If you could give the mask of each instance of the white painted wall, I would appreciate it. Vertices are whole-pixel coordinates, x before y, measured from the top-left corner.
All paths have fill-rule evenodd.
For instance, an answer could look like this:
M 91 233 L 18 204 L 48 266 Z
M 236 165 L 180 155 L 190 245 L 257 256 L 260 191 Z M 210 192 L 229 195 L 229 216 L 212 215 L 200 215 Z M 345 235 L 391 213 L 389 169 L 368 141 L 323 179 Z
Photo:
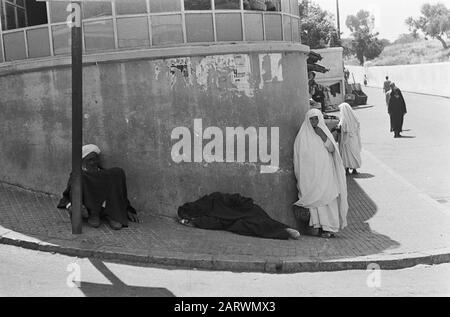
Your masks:
M 351 73 L 349 82 L 353 82 L 352 73 L 356 82 L 362 84 L 364 73 L 366 73 L 368 78 L 368 86 L 377 87 L 382 88 L 386 76 L 399 87 L 403 91 L 420 93 L 441 96 L 450 97 L 450 61 L 443 63 L 422 64 L 412 65 L 384 66 L 365 67 L 359 66 L 346 66 Z

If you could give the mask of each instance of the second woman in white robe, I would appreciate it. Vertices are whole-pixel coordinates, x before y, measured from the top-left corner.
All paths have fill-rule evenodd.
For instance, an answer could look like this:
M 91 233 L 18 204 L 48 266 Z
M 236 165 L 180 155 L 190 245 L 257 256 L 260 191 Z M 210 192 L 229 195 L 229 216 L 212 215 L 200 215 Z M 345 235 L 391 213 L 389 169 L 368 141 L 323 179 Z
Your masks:
M 360 123 L 354 112 L 351 107 L 348 103 L 343 103 L 339 106 L 340 112 L 340 121 L 338 125 L 340 127 L 341 133 L 339 143 L 339 147 L 343 162 L 344 166 L 348 175 L 349 169 L 353 169 L 353 173 L 357 174 L 356 169 L 360 168 L 362 163 L 361 156 L 361 149 L 362 149 L 360 133 Z

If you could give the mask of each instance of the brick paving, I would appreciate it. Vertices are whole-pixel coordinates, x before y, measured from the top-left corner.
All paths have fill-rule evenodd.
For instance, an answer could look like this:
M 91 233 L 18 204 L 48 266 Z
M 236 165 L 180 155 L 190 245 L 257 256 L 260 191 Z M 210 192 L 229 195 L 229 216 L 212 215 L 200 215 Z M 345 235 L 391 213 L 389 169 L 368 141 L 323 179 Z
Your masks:
M 274 263 L 284 262 L 299 266 L 290 268 L 287 264 L 282 271 L 314 270 L 314 263 L 338 263 L 340 268 L 363 268 L 363 266 L 347 266 L 353 263 L 360 263 L 412 258 L 430 261 L 427 257 L 440 255 L 439 261 L 447 261 L 450 253 L 450 215 L 443 207 L 395 174 L 368 152 L 363 151 L 364 168 L 359 176 L 348 178 L 349 204 L 348 227 L 334 239 L 326 239 L 304 236 L 299 241 L 281 241 L 242 236 L 227 232 L 197 229 L 179 225 L 174 219 L 150 214 L 141 215 L 143 222 L 118 231 L 113 231 L 105 224 L 96 230 L 84 224 L 82 236 L 72 235 L 68 213 L 55 207 L 59 198 L 25 190 L 9 185 L 0 183 L 0 241 L 37 249 L 42 245 L 52 245 L 48 250 L 75 255 L 93 255 L 112 259 L 216 269 L 279 271 L 279 267 L 267 267 Z M 413 262 L 404 262 L 405 267 Z M 316 268 L 327 269 L 324 265 Z

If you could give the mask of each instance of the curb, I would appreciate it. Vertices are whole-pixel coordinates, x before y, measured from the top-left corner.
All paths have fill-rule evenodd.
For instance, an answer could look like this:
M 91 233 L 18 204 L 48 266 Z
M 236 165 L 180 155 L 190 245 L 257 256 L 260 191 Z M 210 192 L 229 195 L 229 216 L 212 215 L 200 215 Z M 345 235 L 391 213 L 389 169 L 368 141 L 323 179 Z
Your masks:
M 441 253 L 417 253 L 393 255 L 382 258 L 351 259 L 324 261 L 318 261 L 311 258 L 265 259 L 248 256 L 238 256 L 234 257 L 208 254 L 190 254 L 174 252 L 168 252 L 164 254 L 152 254 L 145 250 L 138 250 L 131 252 L 117 248 L 109 248 L 78 242 L 54 239 L 49 243 L 40 241 L 31 237 L 20 239 L 0 236 L 0 244 L 15 246 L 31 250 L 84 258 L 95 258 L 103 260 L 108 260 L 138 265 L 155 265 L 169 268 L 188 269 L 198 269 L 212 271 L 253 272 L 277 274 L 287 274 L 309 272 L 331 272 L 353 270 L 368 270 L 369 266 L 377 265 L 380 270 L 396 270 L 408 268 L 420 265 L 434 265 L 450 263 L 450 249 L 446 249 Z M 16 232 L 10 231 L 3 234 L 9 235 Z M 64 241 L 65 246 L 55 244 Z

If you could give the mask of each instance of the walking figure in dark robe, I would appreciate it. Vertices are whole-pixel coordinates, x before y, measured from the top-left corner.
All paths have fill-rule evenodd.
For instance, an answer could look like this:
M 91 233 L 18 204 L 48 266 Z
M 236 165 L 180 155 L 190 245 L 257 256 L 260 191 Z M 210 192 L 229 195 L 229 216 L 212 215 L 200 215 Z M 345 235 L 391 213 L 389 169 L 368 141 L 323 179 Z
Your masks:
M 399 134 L 403 131 L 403 126 L 404 116 L 407 112 L 405 101 L 401 92 L 399 88 L 396 87 L 394 83 L 391 83 L 391 90 L 388 97 L 388 112 L 390 116 L 391 132 L 393 131 L 395 135 L 393 136 L 396 138 L 403 137 Z
M 128 199 L 127 194 L 126 176 L 124 170 L 120 168 L 113 168 L 105 169 L 100 166 L 100 149 L 94 145 L 84 145 L 82 151 L 82 214 L 83 218 L 87 218 L 88 224 L 97 229 L 101 224 L 100 218 L 104 218 L 109 224 L 112 229 L 117 230 L 128 226 L 128 220 L 135 222 L 139 222 L 136 211 L 131 205 Z M 67 187 L 57 207 L 61 209 L 68 209 L 71 214 L 71 187 L 73 180 L 73 176 L 71 173 Z

